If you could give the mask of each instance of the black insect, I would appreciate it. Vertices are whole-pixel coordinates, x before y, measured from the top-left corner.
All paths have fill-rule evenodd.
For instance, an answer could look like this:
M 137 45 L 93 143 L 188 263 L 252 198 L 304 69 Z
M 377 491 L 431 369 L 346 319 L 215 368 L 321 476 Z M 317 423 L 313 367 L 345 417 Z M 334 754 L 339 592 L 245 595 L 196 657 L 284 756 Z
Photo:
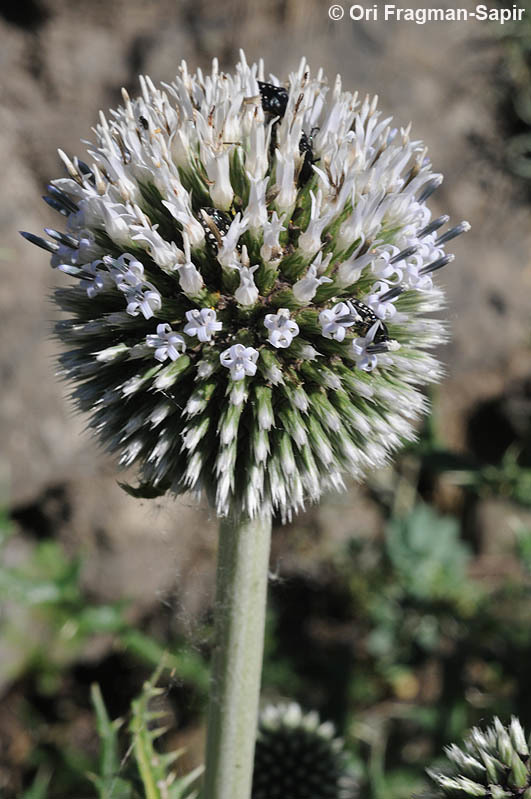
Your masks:
M 314 159 L 313 154 L 313 139 L 314 133 L 319 128 L 313 127 L 309 135 L 303 131 L 299 144 L 299 153 L 304 155 L 304 159 L 299 173 L 298 182 L 299 187 L 304 186 L 312 176 L 313 173 L 312 166 L 318 159 Z
M 279 117 L 283 117 L 286 110 L 289 95 L 285 88 L 261 81 L 258 81 L 259 90 L 261 95 L 262 107 L 265 112 Z
M 280 118 L 284 116 L 289 98 L 288 91 L 282 87 L 260 81 L 258 83 L 262 102 L 262 106 L 265 112 Z M 299 153 L 304 155 L 303 163 L 299 175 L 298 181 L 299 187 L 303 186 L 312 176 L 312 164 L 316 162 L 313 157 L 313 139 L 314 131 L 319 128 L 313 128 L 309 135 L 303 132 L 299 143 Z M 273 157 L 276 148 L 277 138 L 277 130 L 280 120 L 278 119 L 273 125 L 271 130 L 270 147 L 270 156 Z
M 280 121 L 276 120 L 273 124 L 271 128 L 270 142 L 269 147 L 269 153 L 271 160 L 274 156 L 277 145 L 277 131 Z
M 369 331 L 375 323 L 379 323 L 376 333 L 373 340 L 374 344 L 381 344 L 390 341 L 387 327 L 383 322 L 373 311 L 369 306 L 360 301 L 354 299 L 348 301 L 348 305 L 352 307 L 359 318 L 355 322 L 354 328 L 362 336 L 366 336 Z
M 205 207 L 201 208 L 197 216 L 205 232 L 205 236 L 207 244 L 213 253 L 216 255 L 223 243 L 223 237 L 227 234 L 233 219 L 227 214 L 213 207 Z
M 149 128 L 149 124 L 148 121 L 143 115 L 139 116 L 139 121 L 144 130 L 146 130 L 146 132 Z

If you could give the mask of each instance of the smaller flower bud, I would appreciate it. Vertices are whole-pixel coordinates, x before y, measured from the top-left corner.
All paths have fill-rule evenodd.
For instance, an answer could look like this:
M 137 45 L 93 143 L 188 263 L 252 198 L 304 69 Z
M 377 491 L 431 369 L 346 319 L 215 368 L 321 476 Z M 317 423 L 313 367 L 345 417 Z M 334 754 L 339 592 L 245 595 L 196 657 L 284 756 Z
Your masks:
M 332 283 L 331 279 L 325 276 L 317 277 L 317 264 L 314 262 L 309 268 L 307 274 L 293 285 L 293 293 L 296 299 L 301 303 L 307 303 L 311 301 L 315 295 L 318 287 L 324 283 Z
M 199 293 L 203 287 L 204 283 L 201 274 L 191 260 L 191 250 L 189 236 L 183 232 L 183 237 L 185 261 L 183 264 L 177 265 L 177 270 L 179 274 L 179 281 L 183 292 L 193 297 Z
M 306 797 L 313 799 L 351 799 L 357 794 L 355 781 L 347 765 L 342 740 L 335 736 L 335 727 L 329 722 L 322 723 L 317 712 L 304 713 L 296 702 L 275 706 L 267 706 L 260 715 L 257 735 L 251 799 L 269 799 L 274 796 L 295 799 Z
M 239 267 L 240 279 L 240 284 L 234 293 L 235 298 L 239 304 L 245 307 L 253 306 L 256 302 L 260 293 L 254 282 L 253 273 L 258 269 L 258 265 L 250 267 L 244 266 Z
M 217 152 L 207 145 L 202 148 L 202 157 L 206 173 L 211 184 L 210 189 L 210 195 L 215 206 L 223 210 L 230 209 L 234 194 L 230 181 L 229 156 L 229 150 L 228 148 L 221 152 Z

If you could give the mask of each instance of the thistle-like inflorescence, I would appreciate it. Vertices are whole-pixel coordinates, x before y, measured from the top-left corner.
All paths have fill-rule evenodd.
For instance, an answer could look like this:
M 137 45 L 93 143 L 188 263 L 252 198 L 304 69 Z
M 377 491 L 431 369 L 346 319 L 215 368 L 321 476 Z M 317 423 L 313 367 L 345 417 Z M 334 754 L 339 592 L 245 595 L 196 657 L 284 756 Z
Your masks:
M 266 707 L 260 717 L 256 744 L 253 776 L 252 799 L 351 799 L 357 794 L 354 781 L 346 764 L 342 740 L 335 737 L 335 727 L 329 722 L 321 723 L 317 712 L 303 713 L 299 705 L 290 703 Z
M 432 218 L 426 202 L 443 178 L 433 173 L 423 144 L 410 138 L 409 128 L 397 129 L 376 110 L 376 101 L 343 90 L 339 76 L 331 87 L 320 70 L 313 79 L 304 60 L 284 85 L 272 76 L 265 77 L 263 64 L 248 66 L 243 55 L 233 75 L 220 72 L 214 60 L 211 75 L 190 74 L 184 62 L 174 83 L 158 90 L 148 78 L 141 78 L 141 96 L 133 101 L 124 90 L 124 104 L 98 123 L 88 165 L 59 151 L 69 176 L 51 182 L 45 201 L 64 217 L 66 232 L 47 228 L 48 240 L 25 233 L 27 239 L 51 252 L 51 265 L 73 278 L 73 285 L 56 290 L 56 303 L 70 316 L 57 324 L 57 335 L 69 348 L 61 359 L 63 374 L 78 384 L 72 395 L 110 451 L 118 451 L 122 465 L 140 464 L 139 495 L 205 490 L 219 515 L 280 512 L 284 519 L 328 488 L 341 486 L 345 473 L 359 478 L 384 462 L 404 442 L 414 437 L 414 424 L 426 406 L 421 387 L 440 378 L 441 368 L 429 351 L 445 339 L 444 323 L 428 316 L 444 304 L 432 275 L 454 257 L 444 253 L 444 244 L 469 227 L 466 222 L 441 233 L 449 217 Z
M 530 749 L 521 725 L 517 718 L 513 717 L 509 726 L 505 727 L 498 718 L 494 718 L 494 723 L 484 731 L 478 728 L 472 729 L 461 748 L 454 745 L 447 747 L 445 751 L 448 761 L 447 768 L 427 772 L 437 787 L 426 795 L 427 799 L 442 799 L 446 797 L 461 799 L 468 797 L 484 797 L 488 799 L 510 799 L 518 797 L 522 799 L 531 799 L 531 772 Z

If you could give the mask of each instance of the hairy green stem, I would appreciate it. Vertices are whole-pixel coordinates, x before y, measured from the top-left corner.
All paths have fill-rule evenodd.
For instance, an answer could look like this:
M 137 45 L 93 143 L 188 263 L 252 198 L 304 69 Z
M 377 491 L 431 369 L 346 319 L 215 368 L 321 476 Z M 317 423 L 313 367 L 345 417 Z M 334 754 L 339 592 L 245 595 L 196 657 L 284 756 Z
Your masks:
M 271 517 L 263 517 L 252 521 L 227 519 L 220 522 L 215 615 L 215 641 L 209 705 L 205 780 L 202 799 L 249 799 L 251 792 L 255 741 L 262 666 L 271 529 Z

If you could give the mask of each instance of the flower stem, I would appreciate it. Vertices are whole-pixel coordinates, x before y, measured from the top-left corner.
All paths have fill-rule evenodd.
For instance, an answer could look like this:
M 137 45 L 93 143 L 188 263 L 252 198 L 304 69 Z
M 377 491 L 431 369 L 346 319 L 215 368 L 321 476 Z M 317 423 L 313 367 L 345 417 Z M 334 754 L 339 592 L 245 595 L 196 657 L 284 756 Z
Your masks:
M 202 799 L 249 799 L 251 794 L 253 765 L 262 665 L 271 528 L 271 518 L 267 516 L 253 520 L 223 519 L 220 523 L 215 614 L 215 640 L 208 721 L 205 780 Z

